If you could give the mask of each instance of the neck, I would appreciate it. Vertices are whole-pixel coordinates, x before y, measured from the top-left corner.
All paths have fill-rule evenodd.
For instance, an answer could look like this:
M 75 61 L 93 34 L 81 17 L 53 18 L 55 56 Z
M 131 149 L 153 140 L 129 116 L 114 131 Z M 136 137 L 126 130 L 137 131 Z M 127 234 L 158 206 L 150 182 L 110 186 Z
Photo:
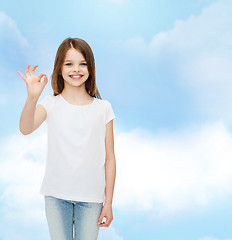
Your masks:
M 84 83 L 81 87 L 75 87 L 69 86 L 65 86 L 61 94 L 65 97 L 70 100 L 81 102 L 83 100 L 87 100 L 91 98 L 92 98 L 87 92 L 85 88 L 85 87 Z

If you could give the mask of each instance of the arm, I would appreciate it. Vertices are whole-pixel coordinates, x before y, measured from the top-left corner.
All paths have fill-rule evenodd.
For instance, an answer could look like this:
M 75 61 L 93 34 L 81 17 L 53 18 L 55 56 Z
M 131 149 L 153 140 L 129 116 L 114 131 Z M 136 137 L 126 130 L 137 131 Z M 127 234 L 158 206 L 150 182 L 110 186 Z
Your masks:
M 27 98 L 26 102 L 20 117 L 19 126 L 20 130 L 23 135 L 27 135 L 33 132 L 43 123 L 47 116 L 47 113 L 45 108 L 40 104 L 36 107 L 37 99 L 31 99 Z
M 112 204 L 114 188 L 115 181 L 116 175 L 116 161 L 114 151 L 114 145 L 113 124 L 113 120 L 110 121 L 110 122 L 106 124 L 106 137 L 105 141 L 106 151 L 105 174 L 105 180 L 106 184 L 105 191 L 105 201 L 103 209 L 100 217 L 98 223 L 99 226 L 104 227 L 108 227 L 113 219 L 112 208 Z M 101 223 L 103 217 L 106 217 L 106 221 L 105 223 Z
M 39 127 L 46 117 L 46 113 L 45 109 L 41 106 L 40 105 L 36 107 L 36 104 L 38 100 L 40 95 L 48 81 L 45 73 L 40 73 L 37 77 L 34 72 L 37 66 L 39 65 L 34 65 L 31 69 L 31 76 L 29 72 L 30 64 L 28 64 L 25 71 L 26 75 L 26 78 L 19 70 L 18 73 L 22 78 L 26 84 L 27 88 L 28 96 L 22 112 L 21 115 L 19 123 L 19 128 L 22 134 L 25 135 L 32 133 L 35 129 Z M 44 81 L 40 82 L 42 76 L 45 76 Z M 34 120 L 35 117 L 35 122 Z
M 34 123 L 34 117 L 36 106 L 37 100 L 39 99 L 31 99 L 28 97 L 25 104 L 22 112 L 21 115 L 19 123 L 19 128 L 22 134 L 25 135 L 29 134 L 33 131 Z
M 105 173 L 105 180 L 106 184 L 105 191 L 105 201 L 104 205 L 112 205 L 114 188 L 116 175 L 116 161 L 114 153 L 114 148 L 113 129 L 113 120 L 112 122 L 108 124 L 107 129 L 108 127 L 108 139 L 106 136 L 106 154 Z

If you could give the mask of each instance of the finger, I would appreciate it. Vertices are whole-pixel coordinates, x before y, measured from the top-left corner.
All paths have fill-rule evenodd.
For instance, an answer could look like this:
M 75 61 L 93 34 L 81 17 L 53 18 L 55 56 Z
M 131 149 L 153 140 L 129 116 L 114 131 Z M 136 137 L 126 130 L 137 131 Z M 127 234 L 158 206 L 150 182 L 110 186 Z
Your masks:
M 48 79 L 46 75 L 42 83 L 44 86 L 48 83 Z
M 104 216 L 100 216 L 98 220 L 98 224 L 100 225 L 102 221 L 103 217 Z
M 25 74 L 26 72 L 26 77 L 29 77 L 30 76 L 29 73 L 30 64 L 28 64 L 26 68 Z
M 106 221 L 106 222 L 101 223 L 99 226 L 103 227 L 107 227 L 111 224 L 110 223 Z
M 99 219 L 98 224 L 102 225 L 103 224 L 108 220 L 105 219 L 108 219 L 104 216 L 101 216 Z M 103 219 L 104 221 L 102 224 Z
M 19 71 L 17 71 L 19 75 L 23 78 L 24 81 L 26 81 L 26 79 L 24 75 Z
M 38 65 L 34 65 L 31 69 L 31 74 L 34 75 L 36 74 L 34 73 L 36 68 L 39 66 Z
M 102 223 L 105 225 L 108 226 L 109 224 L 109 218 L 106 218 L 106 221 Z
M 38 76 L 40 79 L 40 81 L 43 76 L 48 76 L 44 73 L 40 73 Z

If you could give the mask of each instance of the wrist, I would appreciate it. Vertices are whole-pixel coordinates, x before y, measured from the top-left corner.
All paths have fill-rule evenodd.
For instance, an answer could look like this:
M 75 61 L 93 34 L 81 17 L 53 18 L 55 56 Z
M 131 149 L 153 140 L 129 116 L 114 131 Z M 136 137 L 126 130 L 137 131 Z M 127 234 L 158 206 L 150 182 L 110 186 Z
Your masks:
M 110 201 L 105 201 L 104 206 L 112 206 L 112 202 Z

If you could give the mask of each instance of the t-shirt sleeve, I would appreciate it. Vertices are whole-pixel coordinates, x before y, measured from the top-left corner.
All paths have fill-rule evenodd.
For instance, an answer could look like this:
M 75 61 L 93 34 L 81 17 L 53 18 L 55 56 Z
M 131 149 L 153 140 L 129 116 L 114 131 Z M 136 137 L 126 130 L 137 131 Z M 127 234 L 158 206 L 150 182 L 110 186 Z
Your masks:
M 50 95 L 48 95 L 46 96 L 39 101 L 38 105 L 41 104 L 45 109 L 47 113 L 47 117 L 48 116 L 50 107 L 51 105 L 51 100 L 52 100 Z M 45 122 L 47 119 L 46 117 Z
M 106 101 L 107 105 L 106 107 L 105 120 L 105 125 L 110 121 L 115 118 L 116 118 L 116 117 L 113 110 L 110 102 L 108 101 Z

